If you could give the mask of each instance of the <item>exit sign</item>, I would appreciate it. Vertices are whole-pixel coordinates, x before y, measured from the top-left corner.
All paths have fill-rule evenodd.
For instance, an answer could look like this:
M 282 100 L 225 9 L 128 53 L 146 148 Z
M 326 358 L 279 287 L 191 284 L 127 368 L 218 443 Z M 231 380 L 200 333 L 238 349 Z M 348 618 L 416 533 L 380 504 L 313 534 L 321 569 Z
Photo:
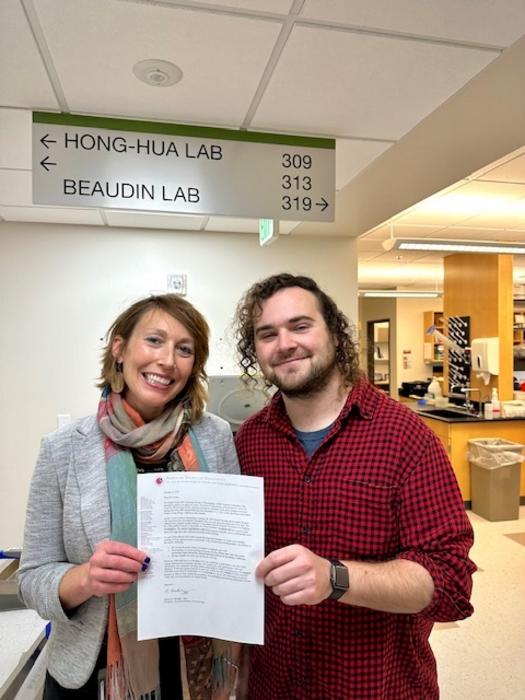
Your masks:
M 271 219 L 259 219 L 259 242 L 261 246 L 267 245 L 271 243 L 277 239 L 279 235 L 279 221 Z

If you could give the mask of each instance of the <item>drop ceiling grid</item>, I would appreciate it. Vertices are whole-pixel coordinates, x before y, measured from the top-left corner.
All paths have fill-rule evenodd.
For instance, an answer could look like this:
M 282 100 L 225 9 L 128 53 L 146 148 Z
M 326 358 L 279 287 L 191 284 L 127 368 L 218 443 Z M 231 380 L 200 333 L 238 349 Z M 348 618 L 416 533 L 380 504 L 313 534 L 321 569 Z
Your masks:
M 253 120 L 253 125 L 258 128 L 276 129 L 283 124 L 282 116 L 300 132 L 334 134 L 340 136 L 397 140 L 492 61 L 499 53 L 401 39 L 362 35 L 351 32 L 295 25 Z
M 240 10 L 255 11 L 259 11 L 267 13 L 276 13 L 286 15 L 290 10 L 294 0 L 199 0 L 199 4 L 229 8 L 235 8 Z
M 64 3 L 60 0 L 36 0 L 40 19 L 67 101 L 72 111 L 220 125 L 237 126 L 242 122 L 280 30 L 281 22 L 250 19 L 208 12 L 192 12 L 181 9 L 94 0 L 77 0 L 73 3 Z M 147 58 L 159 58 L 177 63 L 185 75 L 181 82 L 168 90 L 140 83 L 132 73 L 132 67 L 138 61 Z
M 35 108 L 47 110 L 57 110 L 59 107 L 36 45 L 20 3 L 3 1 L 0 4 L 0 102 L 3 106 Z
M 472 2 L 472 0 L 442 0 L 430 2 L 421 2 L 421 0 L 376 0 L 354 0 L 350 2 L 346 0 L 306 0 L 300 17 L 348 24 L 356 26 L 373 27 L 386 31 L 412 33 L 416 35 L 493 45 L 504 47 L 508 46 L 522 36 L 525 23 L 525 0 L 494 0 L 490 2 Z

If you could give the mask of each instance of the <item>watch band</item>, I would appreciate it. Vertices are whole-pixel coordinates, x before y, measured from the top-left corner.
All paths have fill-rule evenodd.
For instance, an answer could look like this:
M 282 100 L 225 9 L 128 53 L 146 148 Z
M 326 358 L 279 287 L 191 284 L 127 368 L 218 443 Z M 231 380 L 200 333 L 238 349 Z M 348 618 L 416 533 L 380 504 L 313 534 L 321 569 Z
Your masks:
M 332 587 L 332 591 L 328 599 L 337 600 L 345 594 L 349 589 L 349 572 L 347 567 L 340 561 L 336 559 L 329 559 L 330 563 L 330 582 Z

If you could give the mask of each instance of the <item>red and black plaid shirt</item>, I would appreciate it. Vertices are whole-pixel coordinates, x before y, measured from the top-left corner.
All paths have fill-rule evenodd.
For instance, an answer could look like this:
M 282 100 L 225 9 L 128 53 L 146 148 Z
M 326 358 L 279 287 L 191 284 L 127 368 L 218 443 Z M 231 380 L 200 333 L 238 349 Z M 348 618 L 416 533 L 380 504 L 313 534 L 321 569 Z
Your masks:
M 278 393 L 267 407 L 244 423 L 235 437 L 242 473 L 264 477 L 266 521 L 266 553 L 297 542 L 321 556 L 346 560 L 384 561 L 402 557 L 417 562 L 429 571 L 435 583 L 435 594 L 429 606 L 419 614 L 392 614 L 326 600 L 315 606 L 286 606 L 267 588 L 266 597 L 265 645 L 252 648 L 248 698 L 254 700 L 433 700 L 439 696 L 435 662 L 428 640 L 434 622 L 462 619 L 473 613 L 469 600 L 474 565 L 467 557 L 474 538 L 450 463 L 438 439 L 414 413 L 363 381 L 352 390 L 344 407 L 326 438 L 309 460 L 296 436 Z

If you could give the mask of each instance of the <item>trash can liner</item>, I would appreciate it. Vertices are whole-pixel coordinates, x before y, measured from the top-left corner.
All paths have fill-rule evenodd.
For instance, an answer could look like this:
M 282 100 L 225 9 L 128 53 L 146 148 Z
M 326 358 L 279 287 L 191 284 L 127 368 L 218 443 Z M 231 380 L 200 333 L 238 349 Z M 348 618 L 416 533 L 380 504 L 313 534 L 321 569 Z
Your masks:
M 469 462 L 485 469 L 491 470 L 525 461 L 525 456 L 511 452 L 498 452 L 486 453 L 481 456 L 477 452 L 469 451 L 468 456 Z
M 484 460 L 490 461 L 491 457 L 497 454 L 510 453 L 514 455 L 514 462 L 520 462 L 524 461 L 523 456 L 523 449 L 524 445 L 516 442 L 495 437 L 496 438 L 475 438 L 468 441 L 469 447 L 468 456 L 469 460 L 483 459 L 484 463 L 488 465 Z M 502 460 L 499 462 L 495 461 L 489 462 L 494 466 L 501 465 L 507 461 Z

